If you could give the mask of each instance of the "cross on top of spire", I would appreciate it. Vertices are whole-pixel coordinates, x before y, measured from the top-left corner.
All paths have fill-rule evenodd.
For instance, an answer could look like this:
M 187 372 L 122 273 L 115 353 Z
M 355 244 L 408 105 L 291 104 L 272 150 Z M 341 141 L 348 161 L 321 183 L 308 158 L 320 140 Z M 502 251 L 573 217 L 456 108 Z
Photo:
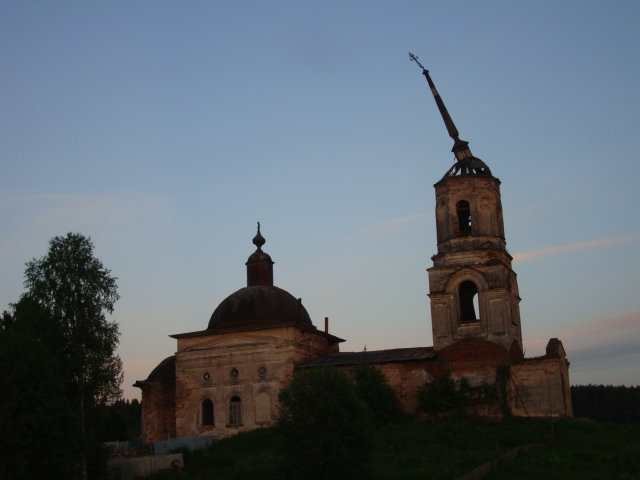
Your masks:
M 261 250 L 261 248 L 266 242 L 266 240 L 262 236 L 260 232 L 260 222 L 257 222 L 257 233 L 255 237 L 253 239 L 253 244 L 257 246 L 257 250 Z
M 415 62 L 418 66 L 422 68 L 422 72 L 427 80 L 450 137 L 454 140 L 454 145 L 452 151 L 455 155 L 457 161 L 445 176 L 450 176 L 468 174 L 478 174 L 492 176 L 489 168 L 479 159 L 473 156 L 467 142 L 459 138 L 459 133 L 444 104 L 429 74 L 429 72 L 420 62 L 415 54 L 409 53 L 410 60 Z

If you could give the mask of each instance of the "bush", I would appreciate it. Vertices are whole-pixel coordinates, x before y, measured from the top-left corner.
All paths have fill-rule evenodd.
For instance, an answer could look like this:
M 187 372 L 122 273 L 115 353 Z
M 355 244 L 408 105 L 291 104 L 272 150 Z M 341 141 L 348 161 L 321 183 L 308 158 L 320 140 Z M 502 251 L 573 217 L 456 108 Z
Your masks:
M 279 393 L 279 411 L 277 422 L 281 435 L 283 457 L 282 472 L 289 478 L 299 478 L 307 480 L 354 479 L 368 477 L 367 467 L 372 447 L 373 414 L 364 402 L 357 397 L 353 383 L 345 373 L 331 367 L 300 370 Z
M 402 418 L 402 413 L 397 404 L 395 392 L 389 383 L 384 373 L 376 367 L 370 364 L 362 363 L 353 367 L 351 371 L 356 393 L 359 399 L 365 403 L 373 413 L 378 424 L 385 424 L 398 421 Z
M 453 378 L 451 372 L 448 371 L 443 374 L 434 378 L 431 382 L 425 384 L 420 390 L 418 394 L 420 405 L 427 414 L 436 415 L 470 405 L 488 401 L 498 401 L 498 394 L 495 386 L 484 383 L 477 387 L 471 387 L 468 381 L 465 377 L 461 378 L 459 387 L 456 389 L 456 383 Z
M 451 372 L 448 371 L 442 375 L 437 376 L 430 382 L 426 383 L 420 390 L 418 396 L 421 407 L 429 414 L 438 414 L 460 405 L 460 396 L 456 388 Z

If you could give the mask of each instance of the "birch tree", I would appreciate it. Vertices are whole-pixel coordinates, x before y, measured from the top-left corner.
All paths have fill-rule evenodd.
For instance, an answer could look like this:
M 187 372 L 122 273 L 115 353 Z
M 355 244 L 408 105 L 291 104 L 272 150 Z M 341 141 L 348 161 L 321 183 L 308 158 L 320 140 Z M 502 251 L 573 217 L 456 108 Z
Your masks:
M 68 233 L 65 237 L 57 236 L 50 240 L 48 253 L 40 259 L 34 259 L 26 264 L 24 285 L 28 292 L 22 295 L 36 301 L 46 312 L 51 324 L 48 328 L 56 332 L 57 343 L 51 346 L 61 366 L 63 375 L 66 379 L 69 396 L 79 410 L 85 444 L 87 439 L 86 410 L 96 404 L 113 402 L 121 396 L 122 364 L 115 352 L 119 341 L 118 324 L 114 321 L 108 321 L 106 315 L 113 313 L 114 304 L 118 299 L 116 280 L 98 259 L 93 256 L 94 245 L 89 238 L 77 233 Z M 82 479 L 87 477 L 86 455 L 82 457 Z

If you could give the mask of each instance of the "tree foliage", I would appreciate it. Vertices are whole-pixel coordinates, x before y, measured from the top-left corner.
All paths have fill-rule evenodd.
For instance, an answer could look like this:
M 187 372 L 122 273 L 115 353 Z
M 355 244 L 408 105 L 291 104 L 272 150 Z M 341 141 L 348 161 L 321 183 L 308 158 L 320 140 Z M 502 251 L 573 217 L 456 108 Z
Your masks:
M 130 441 L 139 440 L 141 433 L 141 403 L 136 399 L 130 400 L 120 399 L 109 405 L 100 405 L 95 413 L 96 421 L 100 423 L 100 440 L 104 442 L 129 440 Z
M 30 372 L 35 381 L 13 379 L 0 397 L 0 412 L 11 412 L 20 406 L 30 417 L 21 417 L 18 413 L 1 416 L 0 421 L 10 421 L 9 415 L 16 417 L 13 426 L 23 425 L 18 429 L 2 428 L 3 433 L 11 430 L 14 435 L 11 440 L 17 445 L 38 445 L 49 441 L 48 452 L 58 452 L 54 458 L 25 447 L 17 457 L 25 464 L 37 462 L 47 474 L 61 468 L 57 459 L 64 459 L 65 466 L 74 469 L 84 478 L 88 472 L 98 477 L 101 469 L 98 424 L 94 421 L 101 405 L 112 403 L 121 396 L 122 363 L 115 353 L 119 336 L 117 323 L 107 321 L 106 314 L 111 313 L 118 298 L 116 280 L 93 254 L 93 245 L 90 239 L 79 234 L 70 233 L 50 240 L 48 254 L 26 264 L 24 285 L 27 290 L 16 304 L 11 305 L 11 312 L 4 312 L 0 321 L 0 339 L 3 345 L 10 345 L 12 354 L 0 356 L 0 367 L 5 372 Z M 69 478 L 60 470 L 55 478 Z M 39 431 L 40 426 L 47 426 L 44 433 Z
M 380 424 L 385 424 L 398 421 L 402 418 L 402 413 L 397 403 L 395 391 L 388 381 L 383 372 L 378 368 L 371 364 L 363 362 L 353 367 L 351 373 L 355 388 L 356 394 L 369 408 L 373 412 L 376 422 Z
M 365 403 L 357 397 L 353 383 L 345 373 L 332 367 L 300 370 L 279 392 L 279 412 L 277 423 L 282 434 L 284 462 L 283 469 L 288 478 L 313 479 L 344 479 L 366 478 L 368 460 L 372 446 L 371 437 L 374 416 Z
M 437 415 L 452 411 L 474 404 L 488 402 L 499 402 L 499 396 L 497 386 L 484 383 L 476 387 L 472 387 L 466 377 L 461 378 L 458 387 L 450 371 L 446 371 L 442 374 L 434 377 L 431 382 L 425 383 L 418 393 L 418 397 L 421 408 L 428 414 L 433 415 Z
M 640 424 L 640 386 L 584 385 L 571 387 L 571 392 L 574 416 L 590 418 L 597 421 L 615 423 Z
M 77 463 L 81 449 L 80 420 L 76 409 L 72 407 L 65 392 L 64 383 L 57 360 L 38 340 L 19 328 L 6 328 L 5 322 L 0 333 L 0 363 L 3 373 L 3 381 L 0 390 L 0 472 L 0 478 L 56 480 L 62 478 L 70 478 Z M 6 311 L 2 319 L 13 321 L 13 316 Z
M 114 401 L 120 396 L 121 362 L 115 354 L 119 336 L 117 323 L 106 321 L 106 313 L 112 313 L 114 304 L 118 299 L 116 280 L 97 258 L 93 256 L 93 244 L 90 239 L 80 234 L 69 233 L 64 237 L 55 237 L 50 240 L 48 253 L 40 259 L 34 259 L 26 264 L 24 287 L 28 290 L 23 296 L 33 300 L 46 310 L 51 324 L 48 329 L 54 330 L 61 339 L 55 348 L 67 373 L 80 392 L 89 396 L 93 403 Z

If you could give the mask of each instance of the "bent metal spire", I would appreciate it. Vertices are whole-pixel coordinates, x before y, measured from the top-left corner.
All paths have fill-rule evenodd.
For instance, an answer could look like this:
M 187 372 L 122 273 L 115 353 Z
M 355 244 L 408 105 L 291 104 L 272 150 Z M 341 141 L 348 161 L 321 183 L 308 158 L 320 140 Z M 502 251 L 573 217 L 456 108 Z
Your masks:
M 421 68 L 423 74 L 427 80 L 450 137 L 454 140 L 454 145 L 451 151 L 455 154 L 456 162 L 445 175 L 445 177 L 450 176 L 470 174 L 491 176 L 491 172 L 487 165 L 478 158 L 473 156 L 467 142 L 459 138 L 459 133 L 444 104 L 429 74 L 429 71 L 423 66 L 415 55 L 409 53 L 410 60 L 415 62 Z

